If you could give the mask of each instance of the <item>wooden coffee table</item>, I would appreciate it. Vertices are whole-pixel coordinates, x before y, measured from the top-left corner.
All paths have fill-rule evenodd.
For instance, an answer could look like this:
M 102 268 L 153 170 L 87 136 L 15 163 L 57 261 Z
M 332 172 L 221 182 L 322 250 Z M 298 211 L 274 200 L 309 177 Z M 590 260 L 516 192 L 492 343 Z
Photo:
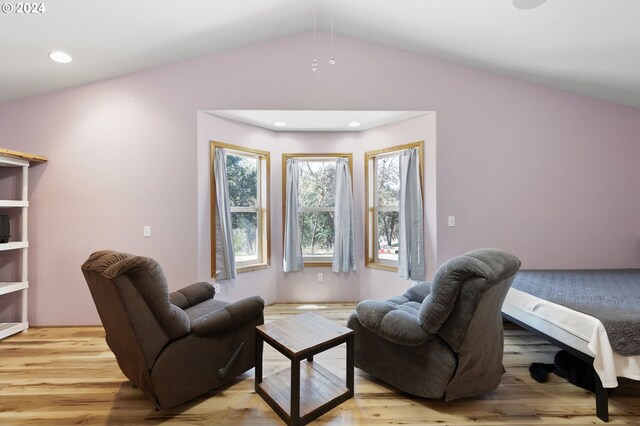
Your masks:
M 304 313 L 261 325 L 256 327 L 256 349 L 255 390 L 288 425 L 305 425 L 350 398 L 354 396 L 354 335 L 353 331 L 319 315 L 311 313 Z M 347 347 L 346 366 L 346 383 L 313 360 L 312 356 L 346 342 Z M 271 346 L 291 360 L 291 367 L 262 379 L 262 364 L 263 342 L 267 342 Z

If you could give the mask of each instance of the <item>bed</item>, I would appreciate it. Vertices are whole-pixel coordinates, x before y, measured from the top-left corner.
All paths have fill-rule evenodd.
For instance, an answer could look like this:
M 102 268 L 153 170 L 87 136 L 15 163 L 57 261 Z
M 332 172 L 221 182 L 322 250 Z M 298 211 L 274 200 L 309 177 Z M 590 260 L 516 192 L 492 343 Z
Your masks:
M 620 269 L 616 270 L 523 270 L 518 272 L 504 302 L 502 310 L 503 317 L 536 334 L 556 345 L 593 364 L 598 379 L 596 385 L 596 415 L 604 421 L 608 421 L 608 401 L 607 388 L 618 387 L 618 376 L 640 381 L 640 269 Z

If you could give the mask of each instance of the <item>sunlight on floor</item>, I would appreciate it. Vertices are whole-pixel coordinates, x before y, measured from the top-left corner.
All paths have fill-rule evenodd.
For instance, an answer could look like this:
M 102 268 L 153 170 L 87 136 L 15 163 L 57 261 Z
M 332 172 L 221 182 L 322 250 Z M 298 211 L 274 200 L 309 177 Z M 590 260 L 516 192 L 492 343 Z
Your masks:
M 296 308 L 296 309 L 301 310 L 320 310 L 328 308 L 328 306 L 322 305 L 311 304 L 307 304 L 305 305 L 301 305 Z

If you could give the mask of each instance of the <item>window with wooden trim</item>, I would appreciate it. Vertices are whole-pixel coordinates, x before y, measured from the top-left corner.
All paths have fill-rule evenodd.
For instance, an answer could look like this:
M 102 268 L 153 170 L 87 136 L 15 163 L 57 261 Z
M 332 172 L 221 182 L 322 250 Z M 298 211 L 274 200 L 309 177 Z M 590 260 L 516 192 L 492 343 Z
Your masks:
M 343 157 L 348 159 L 350 172 L 352 173 L 352 154 L 332 154 L 283 154 L 283 186 L 287 179 L 286 162 L 288 158 L 295 158 L 299 163 L 298 202 L 302 251 L 305 266 L 326 266 L 331 264 L 333 257 L 333 249 L 335 233 L 336 160 Z M 283 217 L 286 206 L 286 200 L 283 195 Z M 286 192 L 283 187 L 283 194 Z
M 366 251 L 365 266 L 374 268 L 397 271 L 399 248 L 398 239 L 399 235 L 400 189 L 400 155 L 404 150 L 417 147 L 419 151 L 421 177 L 422 175 L 423 141 L 386 148 L 365 153 L 365 199 L 366 203 L 365 220 L 365 245 Z
M 244 272 L 264 268 L 269 265 L 270 255 L 269 202 L 269 177 L 270 159 L 269 152 L 216 142 L 211 142 L 212 157 L 216 147 L 225 148 L 226 158 L 227 184 L 229 195 L 229 202 L 231 217 L 233 248 L 237 272 Z M 214 181 L 214 164 L 212 160 L 211 187 L 211 226 L 212 276 L 216 275 L 216 248 L 217 244 L 215 219 L 216 215 L 216 191 Z

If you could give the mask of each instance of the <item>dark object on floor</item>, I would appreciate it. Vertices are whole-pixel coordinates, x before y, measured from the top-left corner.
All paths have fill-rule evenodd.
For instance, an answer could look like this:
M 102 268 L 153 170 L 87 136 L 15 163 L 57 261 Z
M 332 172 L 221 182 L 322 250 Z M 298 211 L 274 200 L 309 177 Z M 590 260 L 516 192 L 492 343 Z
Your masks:
M 553 364 L 531 363 L 529 370 L 532 378 L 538 382 L 543 383 L 547 381 L 549 373 L 553 373 L 575 385 L 595 393 L 595 374 L 593 366 L 566 351 L 562 350 L 556 353 Z
M 113 352 L 122 371 L 159 409 L 167 409 L 209 392 L 255 366 L 255 327 L 263 323 L 264 300 L 256 296 L 229 303 L 214 298 L 214 289 L 209 283 L 199 282 L 169 294 L 167 281 L 159 264 L 151 258 L 110 251 L 101 251 L 95 253 L 81 266 L 106 333 L 107 344 Z
M 507 292 L 520 265 L 517 258 L 503 251 L 492 249 L 481 249 L 472 251 L 448 261 L 440 267 L 431 283 L 427 282 L 410 287 L 404 295 L 384 300 L 368 300 L 359 303 L 348 321 L 348 327 L 355 331 L 355 366 L 409 394 L 429 398 L 445 397 L 446 401 L 488 393 L 499 385 L 503 372 L 503 324 L 500 311 Z

